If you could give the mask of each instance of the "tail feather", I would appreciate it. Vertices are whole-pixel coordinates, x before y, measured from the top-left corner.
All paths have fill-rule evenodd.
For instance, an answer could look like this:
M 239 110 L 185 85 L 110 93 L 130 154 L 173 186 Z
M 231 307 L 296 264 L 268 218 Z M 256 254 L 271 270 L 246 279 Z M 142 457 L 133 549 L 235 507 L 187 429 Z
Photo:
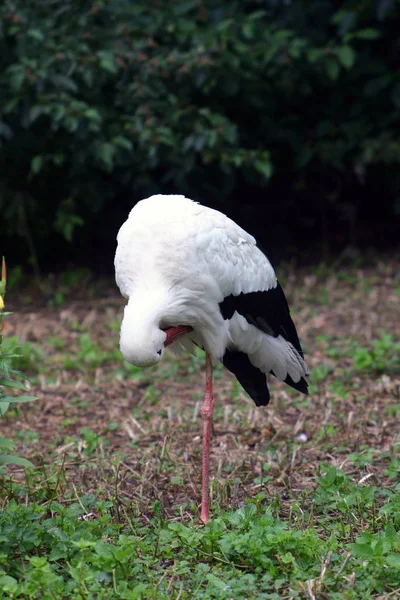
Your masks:
M 280 381 L 285 381 L 288 376 L 294 382 L 299 381 L 302 377 L 306 377 L 309 373 L 307 365 L 303 357 L 292 344 L 283 338 L 282 336 L 274 337 L 264 334 L 259 345 L 256 352 L 249 353 L 250 362 L 265 373 L 272 372 Z
M 301 377 L 299 381 L 297 381 L 297 382 L 292 379 L 290 375 L 286 375 L 288 376 L 282 381 L 294 389 L 306 395 L 308 395 L 308 383 L 304 377 Z M 275 376 L 276 376 L 272 369 L 270 373 Z
M 264 406 L 268 405 L 270 398 L 266 377 L 260 370 L 251 363 L 247 354 L 239 351 L 227 349 L 222 359 L 224 366 L 235 375 L 241 385 L 253 400 L 257 406 Z

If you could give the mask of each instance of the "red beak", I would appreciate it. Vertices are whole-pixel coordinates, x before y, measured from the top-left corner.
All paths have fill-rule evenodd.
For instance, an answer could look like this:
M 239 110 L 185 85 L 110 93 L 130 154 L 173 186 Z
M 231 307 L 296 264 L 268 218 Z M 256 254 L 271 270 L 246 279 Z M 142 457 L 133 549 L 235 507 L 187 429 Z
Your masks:
M 190 332 L 193 330 L 192 327 L 188 326 L 177 326 L 175 327 L 171 327 L 167 329 L 164 330 L 167 336 L 166 339 L 164 343 L 165 347 L 166 347 L 176 341 L 181 337 Z

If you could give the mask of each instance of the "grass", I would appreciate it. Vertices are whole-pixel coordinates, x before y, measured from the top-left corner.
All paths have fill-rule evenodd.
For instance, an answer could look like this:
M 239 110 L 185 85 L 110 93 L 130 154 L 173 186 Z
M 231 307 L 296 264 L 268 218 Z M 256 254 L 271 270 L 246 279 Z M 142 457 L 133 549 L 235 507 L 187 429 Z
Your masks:
M 263 491 L 239 509 L 228 511 L 218 510 L 211 524 L 200 528 L 194 519 L 188 521 L 177 513 L 175 519 L 166 520 L 160 501 L 156 501 L 146 519 L 134 515 L 114 498 L 108 501 L 99 500 L 92 494 L 79 497 L 75 490 L 61 503 L 55 500 L 25 504 L 12 499 L 0 519 L 2 535 L 1 563 L 6 570 L 0 577 L 0 598 L 178 598 L 279 598 L 283 597 L 368 598 L 398 589 L 400 560 L 399 520 L 400 494 L 354 483 L 340 470 L 325 465 L 312 498 L 304 497 L 292 503 L 286 518 L 282 519 L 280 499 L 267 503 Z
M 143 371 L 125 363 L 118 352 L 118 329 L 123 303 L 110 289 L 110 282 L 77 293 L 77 277 L 70 273 L 61 280 L 63 303 L 37 298 L 35 306 L 12 304 L 13 289 L 9 292 L 10 309 L 17 312 L 8 318 L 7 338 L 22 345 L 20 368 L 29 373 L 38 402 L 13 408 L 0 423 L 0 434 L 13 434 L 16 450 L 35 464 L 36 468 L 5 467 L 0 477 L 0 598 L 198 599 L 386 599 L 400 597 L 400 440 L 398 426 L 400 411 L 400 379 L 399 264 L 380 263 L 373 269 L 352 267 L 333 276 L 327 267 L 288 276 L 285 286 L 312 369 L 311 394 L 307 398 L 271 380 L 272 401 L 267 409 L 257 409 L 225 370 L 217 369 L 215 423 L 212 444 L 212 522 L 206 526 L 199 525 L 198 506 L 200 487 L 200 411 L 204 372 L 204 355 L 175 357 L 167 354 L 158 368 Z M 50 297 L 57 299 L 56 285 Z M 35 295 L 27 290 L 23 298 Z

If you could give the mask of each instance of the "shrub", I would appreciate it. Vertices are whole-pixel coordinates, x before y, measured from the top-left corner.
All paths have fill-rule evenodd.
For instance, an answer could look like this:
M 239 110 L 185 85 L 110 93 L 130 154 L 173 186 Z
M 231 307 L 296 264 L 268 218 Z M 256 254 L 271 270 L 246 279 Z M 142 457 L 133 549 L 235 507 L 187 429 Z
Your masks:
M 47 2 L 4 2 L 0 8 L 0 93 L 3 101 L 0 110 L 0 207 L 4 232 L 24 234 L 33 258 L 40 240 L 47 255 L 50 236 L 58 233 L 70 242 L 78 229 L 89 243 L 95 235 L 114 239 L 114 231 L 133 199 L 161 191 L 180 191 L 198 199 L 211 198 L 223 205 L 244 193 L 253 197 L 269 184 L 268 204 L 277 203 L 279 212 L 304 225 L 305 218 L 321 219 L 325 234 L 332 210 L 354 223 L 360 204 L 353 189 L 367 180 L 384 182 L 391 213 L 400 210 L 398 198 L 400 147 L 398 138 L 400 97 L 397 33 L 400 23 L 397 0 L 356 2 L 348 0 L 336 12 L 336 2 L 248 2 L 220 0 L 212 3 L 182 0 L 153 3 L 119 0 L 79 3 L 51 0 Z M 102 213 L 94 229 L 93 215 Z

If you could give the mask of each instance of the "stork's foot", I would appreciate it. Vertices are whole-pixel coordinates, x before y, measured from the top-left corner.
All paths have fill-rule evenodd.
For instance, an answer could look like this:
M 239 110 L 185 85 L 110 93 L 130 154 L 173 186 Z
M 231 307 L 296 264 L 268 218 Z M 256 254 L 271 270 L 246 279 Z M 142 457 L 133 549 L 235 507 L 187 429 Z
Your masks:
M 207 524 L 210 520 L 209 515 L 209 505 L 208 502 L 206 506 L 205 507 L 202 503 L 202 506 L 200 518 L 203 524 Z

